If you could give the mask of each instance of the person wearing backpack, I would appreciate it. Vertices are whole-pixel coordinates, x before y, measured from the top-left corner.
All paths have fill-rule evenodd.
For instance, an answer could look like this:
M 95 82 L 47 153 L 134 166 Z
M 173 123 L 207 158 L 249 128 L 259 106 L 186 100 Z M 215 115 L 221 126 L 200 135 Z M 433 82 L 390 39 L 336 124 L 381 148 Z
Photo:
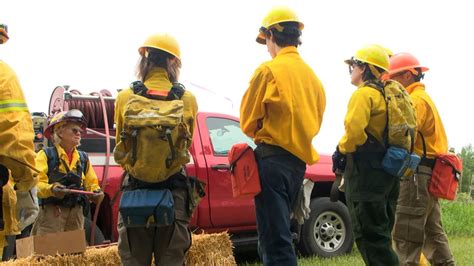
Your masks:
M 315 164 L 320 157 L 312 144 L 312 140 L 320 130 L 326 103 L 323 85 L 310 67 L 299 55 L 297 48 L 301 43 L 300 38 L 304 25 L 289 7 L 273 7 L 264 19 L 256 41 L 266 45 L 272 60 L 261 64 L 254 73 L 249 86 L 242 99 L 240 110 L 240 120 L 242 131 L 254 140 L 257 145 L 255 152 L 259 170 L 261 191 L 255 198 L 259 253 L 265 265 L 296 265 L 297 261 L 293 245 L 292 233 L 290 229 L 290 214 L 302 185 L 307 164 Z
M 156 265 L 184 265 L 187 252 L 191 245 L 191 234 L 188 227 L 192 213 L 197 204 L 191 188 L 197 184 L 184 174 L 184 165 L 190 161 L 189 149 L 192 139 L 198 107 L 194 95 L 185 89 L 178 81 L 181 65 L 181 55 L 178 43 L 171 34 L 159 33 L 148 37 L 139 50 L 140 57 L 136 72 L 139 80 L 133 83 L 130 87 L 120 92 L 116 100 L 115 109 L 116 136 L 117 144 L 114 150 L 114 158 L 124 168 L 126 175 L 123 185 L 123 193 L 120 201 L 118 227 L 119 237 L 118 250 L 123 265 L 150 265 L 153 257 Z M 145 211 L 136 213 L 138 207 Z
M 81 136 L 86 128 L 87 123 L 81 111 L 75 109 L 58 113 L 52 117 L 48 126 L 45 130 L 44 135 L 54 143 L 54 146 L 44 148 L 37 153 L 36 160 L 36 166 L 39 171 L 38 194 L 40 210 L 38 217 L 33 227 L 32 233 L 35 235 L 41 235 L 49 233 L 78 230 L 84 228 L 84 216 L 89 204 L 89 200 L 97 203 L 102 199 L 104 195 L 98 183 L 98 179 L 86 153 L 77 149 L 80 144 Z M 94 192 L 96 193 L 88 197 L 82 194 L 70 193 L 66 189 L 72 189 Z
M 425 86 L 421 81 L 424 77 L 424 73 L 429 69 L 421 65 L 416 57 L 409 53 L 399 53 L 390 58 L 389 76 L 403 85 L 410 96 L 415 107 L 419 134 L 415 142 L 415 152 L 422 157 L 420 164 L 417 170 L 416 178 L 402 179 L 400 186 L 400 193 L 398 201 L 395 226 L 393 232 L 393 236 L 395 244 L 395 249 L 402 265 L 416 265 L 420 260 L 420 254 L 423 253 L 432 265 L 455 265 L 454 259 L 448 243 L 448 239 L 441 223 L 441 210 L 439 200 L 428 192 L 428 184 L 432 174 L 436 156 L 448 152 L 448 142 L 442 121 L 434 102 L 425 90 Z M 426 155 L 423 151 L 423 137 L 425 144 Z
M 389 57 L 381 46 L 375 45 L 367 45 L 357 51 L 353 57 L 345 61 L 349 66 L 349 72 L 351 76 L 351 83 L 357 87 L 350 99 L 344 121 L 345 133 L 339 142 L 333 155 L 333 172 L 339 171 L 344 173 L 346 203 L 350 211 L 355 240 L 358 248 L 366 265 L 398 265 L 398 258 L 391 246 L 391 233 L 394 222 L 395 210 L 399 189 L 399 178 L 388 173 L 381 168 L 386 149 L 385 140 L 385 132 L 387 125 L 387 106 L 383 92 L 384 85 L 380 79 L 381 75 L 389 68 Z

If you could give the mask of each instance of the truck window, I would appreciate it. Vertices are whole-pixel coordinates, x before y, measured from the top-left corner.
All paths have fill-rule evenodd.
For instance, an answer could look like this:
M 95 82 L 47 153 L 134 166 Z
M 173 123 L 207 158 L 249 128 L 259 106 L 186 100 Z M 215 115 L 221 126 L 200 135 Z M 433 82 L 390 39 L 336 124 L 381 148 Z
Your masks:
M 247 143 L 253 148 L 255 148 L 255 145 L 252 140 L 248 137 L 241 131 L 239 122 L 230 119 L 210 117 L 206 119 L 206 125 L 208 129 L 211 142 L 213 149 L 214 156 L 227 156 L 229 151 L 234 144 L 239 143 Z

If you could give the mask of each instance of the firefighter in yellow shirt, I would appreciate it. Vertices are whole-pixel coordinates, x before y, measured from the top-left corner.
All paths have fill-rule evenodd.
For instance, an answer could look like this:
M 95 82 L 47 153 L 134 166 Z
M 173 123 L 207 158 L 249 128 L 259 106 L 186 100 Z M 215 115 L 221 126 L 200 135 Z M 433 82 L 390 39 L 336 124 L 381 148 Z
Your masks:
M 68 111 L 64 111 L 54 115 L 44 133 L 47 138 L 51 140 L 55 145 L 52 147 L 47 147 L 37 153 L 36 160 L 36 165 L 39 170 L 38 194 L 40 209 L 39 215 L 33 227 L 33 234 L 38 235 L 59 232 L 78 230 L 84 228 L 84 216 L 88 211 L 89 206 L 88 201 L 91 200 L 97 203 L 102 199 L 104 195 L 99 186 L 97 177 L 86 153 L 77 149 L 80 143 L 82 134 L 86 127 L 87 123 L 81 111 L 73 109 Z M 96 193 L 88 197 L 80 194 L 66 193 L 64 189 L 73 189 L 94 192 Z
M 262 191 L 255 199 L 259 245 L 259 251 L 265 265 L 296 265 L 296 258 L 292 243 L 292 235 L 290 229 L 290 212 L 303 181 L 306 165 L 316 163 L 320 157 L 312 145 L 312 141 L 319 131 L 322 121 L 326 103 L 323 86 L 312 70 L 299 55 L 297 48 L 301 43 L 300 38 L 303 25 L 292 10 L 286 7 L 274 7 L 264 19 L 256 41 L 266 45 L 273 60 L 261 64 L 254 73 L 249 86 L 243 97 L 240 109 L 241 128 L 246 135 L 252 138 L 257 145 L 255 152 L 259 167 L 260 182 Z
M 151 183 L 142 181 L 128 174 L 124 190 L 137 190 L 143 188 L 158 190 L 163 189 L 169 189 L 172 193 L 174 202 L 173 207 L 175 215 L 174 222 L 170 225 L 155 227 L 125 227 L 121 213 L 119 213 L 118 230 L 119 234 L 118 249 L 123 265 L 150 265 L 154 255 L 155 265 L 184 265 L 187 252 L 191 245 L 191 234 L 188 228 L 192 213 L 189 208 L 191 201 L 189 189 L 184 182 L 191 182 L 183 173 L 183 164 L 167 168 L 169 178 L 161 182 Z M 169 34 L 160 33 L 149 36 L 139 49 L 140 60 L 137 69 L 137 76 L 150 92 L 156 95 L 169 95 L 174 83 L 178 82 L 181 65 L 181 54 L 177 40 Z M 117 97 L 115 105 L 115 118 L 117 139 L 118 143 L 114 152 L 117 156 L 117 148 L 122 140 L 127 102 L 134 93 L 130 87 L 121 91 Z M 193 134 L 198 107 L 195 97 L 190 91 L 185 90 L 181 98 L 184 106 L 183 116 L 184 122 L 189 130 L 191 139 Z M 189 157 L 187 145 L 183 152 Z
M 415 141 L 415 152 L 422 158 L 417 171 L 416 179 L 405 179 L 400 182 L 400 193 L 398 201 L 395 226 L 393 232 L 395 247 L 402 265 L 415 265 L 420 259 L 421 251 L 432 265 L 455 265 L 453 256 L 450 250 L 446 234 L 441 223 L 441 210 L 439 201 L 428 192 L 428 182 L 430 178 L 436 155 L 448 152 L 448 146 L 447 139 L 442 121 L 434 103 L 425 90 L 425 86 L 421 81 L 428 68 L 421 65 L 416 57 L 408 53 L 399 53 L 390 58 L 390 65 L 389 72 L 390 78 L 399 82 L 405 87 L 413 102 L 416 111 L 417 127 L 419 134 Z M 425 144 L 427 157 L 423 157 L 423 137 Z
M 0 252 L 5 245 L 5 235 L 15 235 L 20 233 L 16 213 L 16 206 L 17 200 L 16 193 L 28 193 L 37 184 L 36 172 L 33 170 L 35 165 L 35 156 L 33 140 L 34 134 L 31 117 L 18 79 L 14 71 L 4 62 L 0 60 L 0 166 L 0 172 L 3 188 L 2 207 L 3 211 L 0 212 L 2 218 L 0 232 Z M 0 23 L 0 44 L 6 43 L 9 39 L 7 26 Z M 31 204 L 35 204 L 32 200 Z
M 333 171 L 344 172 L 346 202 L 351 214 L 355 241 L 366 265 L 398 265 L 398 258 L 391 246 L 391 233 L 394 222 L 395 210 L 399 189 L 399 179 L 385 172 L 382 168 L 382 162 L 385 152 L 384 137 L 387 119 L 386 103 L 384 97 L 378 88 L 384 87 L 380 79 L 382 75 L 389 67 L 389 57 L 382 47 L 377 45 L 368 45 L 357 51 L 353 57 L 345 61 L 349 66 L 349 72 L 351 76 L 351 83 L 357 87 L 349 102 L 344 122 L 345 128 L 345 133 L 337 146 L 336 151 L 333 155 Z M 346 168 L 346 158 L 351 158 L 351 167 Z

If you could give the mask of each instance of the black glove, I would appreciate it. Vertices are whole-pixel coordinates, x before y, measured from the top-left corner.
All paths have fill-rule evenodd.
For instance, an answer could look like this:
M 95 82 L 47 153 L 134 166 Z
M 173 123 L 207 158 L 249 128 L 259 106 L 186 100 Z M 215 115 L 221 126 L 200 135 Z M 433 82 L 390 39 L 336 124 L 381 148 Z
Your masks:
M 335 151 L 332 156 L 332 160 L 333 164 L 332 169 L 333 173 L 335 173 L 337 169 L 338 170 L 342 172 L 344 172 L 346 165 L 346 155 L 343 154 L 339 152 L 338 146 L 337 146 Z

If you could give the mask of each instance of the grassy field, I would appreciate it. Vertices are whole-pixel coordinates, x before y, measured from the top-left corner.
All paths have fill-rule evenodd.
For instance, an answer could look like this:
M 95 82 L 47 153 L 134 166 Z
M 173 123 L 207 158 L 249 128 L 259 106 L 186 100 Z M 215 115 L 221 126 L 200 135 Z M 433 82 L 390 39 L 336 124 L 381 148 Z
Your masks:
M 452 202 L 446 201 L 441 202 L 443 217 L 443 224 L 448 236 L 451 250 L 452 250 L 457 265 L 474 265 L 474 256 L 472 251 L 474 250 L 474 202 L 460 195 L 457 201 Z M 317 257 L 307 258 L 298 258 L 298 265 L 331 265 L 338 266 L 347 265 L 349 266 L 364 265 L 363 261 L 356 247 L 354 246 L 352 253 L 348 255 L 325 259 Z M 262 265 L 261 263 L 252 258 L 251 262 L 242 262 L 238 265 Z

